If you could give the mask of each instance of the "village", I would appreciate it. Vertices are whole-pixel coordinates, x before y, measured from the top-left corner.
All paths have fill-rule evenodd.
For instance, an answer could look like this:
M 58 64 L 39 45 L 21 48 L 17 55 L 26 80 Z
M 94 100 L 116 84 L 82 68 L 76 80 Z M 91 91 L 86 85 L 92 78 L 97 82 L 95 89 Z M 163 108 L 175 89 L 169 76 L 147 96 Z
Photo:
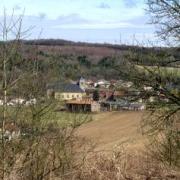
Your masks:
M 57 110 L 59 111 L 76 112 L 94 112 L 115 111 L 119 111 L 123 110 L 130 111 L 141 111 L 146 109 L 147 104 L 157 101 L 157 97 L 152 95 L 151 90 L 152 92 L 152 87 L 144 86 L 142 90 L 135 88 L 134 84 L 129 81 L 125 81 L 121 79 L 117 80 L 111 80 L 99 79 L 95 80 L 87 79 L 81 77 L 76 81 L 71 80 L 67 82 L 60 81 L 49 83 L 46 86 L 45 92 L 46 92 L 42 98 L 43 99 L 47 98 L 61 103 Z M 36 98 L 34 97 L 30 99 L 26 99 L 22 97 L 15 97 L 13 98 L 8 98 L 6 104 L 8 106 L 14 107 L 21 106 L 32 106 L 38 103 Z M 167 102 L 168 100 L 159 92 L 158 96 L 162 101 Z M 3 106 L 5 100 L 0 100 L 0 106 Z
M 140 96 L 141 92 L 133 87 L 133 83 L 121 80 L 112 80 L 108 81 L 103 79 L 95 81 L 85 79 L 82 77 L 76 82 L 72 81 L 71 83 L 64 83 L 58 82 L 52 83 L 47 85 L 47 94 L 48 98 L 53 98 L 65 103 L 61 106 L 60 110 L 63 110 L 73 112 L 92 112 L 109 111 L 132 110 L 145 110 L 145 104 Z M 151 88 L 147 88 L 148 91 Z
M 42 99 L 46 98 L 58 104 L 56 111 L 58 112 L 63 111 L 69 113 L 89 113 L 112 112 L 117 112 L 121 113 L 129 111 L 142 111 L 146 110 L 148 103 L 153 103 L 157 101 L 156 97 L 151 95 L 152 89 L 151 87 L 144 86 L 142 91 L 135 88 L 133 83 L 129 81 L 119 80 L 107 80 L 103 79 L 97 80 L 91 80 L 80 77 L 77 81 L 73 81 L 65 82 L 59 81 L 47 84 L 45 91 L 46 91 Z M 38 100 L 34 97 L 30 99 L 26 99 L 22 97 L 15 97 L 13 98 L 8 98 L 6 104 L 8 108 L 29 107 L 38 106 Z M 20 129 L 16 126 L 14 122 L 9 122 L 11 123 L 6 123 L 4 137 L 9 140 L 16 138 L 23 134 L 25 135 L 28 133 L 20 133 Z M 165 102 L 169 102 L 160 92 L 158 95 L 160 100 Z M 0 100 L 0 106 L 5 105 L 4 100 Z M 171 88 L 177 88 L 171 84 L 167 86 Z M 150 94 L 149 98 L 147 99 L 148 94 Z M 1 127 L 0 132 L 2 132 Z

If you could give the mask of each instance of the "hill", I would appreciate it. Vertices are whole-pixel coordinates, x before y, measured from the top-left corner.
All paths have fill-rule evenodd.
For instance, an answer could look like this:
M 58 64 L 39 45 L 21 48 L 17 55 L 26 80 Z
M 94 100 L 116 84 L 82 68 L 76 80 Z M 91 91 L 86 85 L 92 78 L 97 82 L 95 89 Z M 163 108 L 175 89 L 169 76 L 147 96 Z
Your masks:
M 119 70 L 125 70 L 124 64 L 127 60 L 127 56 L 133 52 L 137 53 L 143 56 L 147 56 L 149 54 L 155 54 L 160 57 L 164 54 L 167 54 L 166 59 L 161 59 L 161 65 L 164 66 L 166 62 L 170 59 L 175 60 L 180 57 L 180 52 L 179 48 L 173 48 L 147 47 L 132 46 L 122 45 L 100 44 L 85 43 L 68 41 L 64 40 L 54 39 L 42 39 L 38 40 L 21 40 L 21 45 L 20 50 L 15 54 L 16 58 L 12 58 L 13 60 L 9 63 L 16 66 L 16 71 L 22 70 L 26 72 L 29 67 L 39 72 L 47 82 L 61 80 L 65 81 L 72 80 L 77 80 L 80 76 L 84 76 L 85 78 L 108 79 L 122 79 L 124 78 Z M 154 62 L 149 58 L 144 57 L 145 61 L 141 62 L 141 64 L 151 66 L 155 66 Z M 170 68 L 174 66 L 174 64 L 169 63 Z M 8 43 L 10 46 L 13 41 L 9 41 Z M 1 41 L 0 45 L 4 44 Z M 21 63 L 25 61 L 28 63 Z

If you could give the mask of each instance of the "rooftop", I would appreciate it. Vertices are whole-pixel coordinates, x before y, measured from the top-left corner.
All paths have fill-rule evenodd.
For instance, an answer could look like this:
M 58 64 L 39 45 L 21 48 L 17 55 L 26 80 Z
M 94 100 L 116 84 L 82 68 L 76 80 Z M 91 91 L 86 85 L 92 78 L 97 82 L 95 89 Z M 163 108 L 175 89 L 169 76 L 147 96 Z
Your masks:
M 47 85 L 47 89 L 53 89 L 54 91 L 61 92 L 77 93 L 83 93 L 84 91 L 76 84 L 69 83 L 55 82 L 56 83 L 52 83 Z

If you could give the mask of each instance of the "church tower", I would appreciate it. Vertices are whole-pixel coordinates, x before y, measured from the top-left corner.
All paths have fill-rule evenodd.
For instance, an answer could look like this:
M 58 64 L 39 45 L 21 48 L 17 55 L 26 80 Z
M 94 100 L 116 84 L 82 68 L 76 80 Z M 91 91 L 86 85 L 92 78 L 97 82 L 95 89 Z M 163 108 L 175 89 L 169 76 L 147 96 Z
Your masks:
M 85 91 L 86 85 L 85 80 L 82 76 L 79 80 L 78 84 L 81 89 Z

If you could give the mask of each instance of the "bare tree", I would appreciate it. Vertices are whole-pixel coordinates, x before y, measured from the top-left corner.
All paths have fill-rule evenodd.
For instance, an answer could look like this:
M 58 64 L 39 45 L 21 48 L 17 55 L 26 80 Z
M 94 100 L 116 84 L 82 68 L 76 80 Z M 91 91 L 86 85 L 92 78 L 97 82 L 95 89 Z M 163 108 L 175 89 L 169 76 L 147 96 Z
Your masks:
M 2 174 L 2 179 L 4 179 L 6 170 L 6 164 L 5 160 L 6 156 L 6 136 L 5 138 L 6 129 L 5 127 L 8 120 L 8 110 L 7 106 L 8 102 L 8 97 L 9 89 L 19 80 L 20 76 L 16 79 L 17 78 L 13 77 L 14 69 L 12 70 L 10 66 L 11 63 L 13 58 L 17 52 L 18 49 L 20 44 L 19 43 L 19 39 L 20 39 L 23 32 L 21 32 L 22 20 L 22 15 L 17 18 L 18 19 L 13 19 L 14 13 L 14 11 L 11 16 L 12 17 L 7 17 L 6 10 L 4 10 L 4 16 L 3 23 L 0 23 L 2 40 L 0 55 L 1 55 L 1 64 L 2 70 L 1 68 L 2 76 L 2 81 L 1 79 L 2 85 L 2 93 L 3 101 L 2 99 L 3 104 L 2 113 L 3 115 L 1 119 L 1 145 L 2 147 L 1 154 L 2 170 L 1 168 Z M 12 43 L 9 41 L 11 37 L 8 35 L 14 36 L 14 42 Z M 10 18 L 10 20 L 6 19 Z
M 148 12 L 150 13 L 152 21 L 151 23 L 157 25 L 158 29 L 157 31 L 158 35 L 159 36 L 163 38 L 163 40 L 168 40 L 169 37 L 171 42 L 174 41 L 179 44 L 180 38 L 180 1 L 178 0 L 147 0 L 148 8 Z
M 154 157 L 158 158 L 164 162 L 168 162 L 171 165 L 180 166 L 180 131 L 179 127 L 180 119 L 180 82 L 179 71 L 180 53 L 178 45 L 180 41 L 180 2 L 177 0 L 147 0 L 148 10 L 152 18 L 152 23 L 158 25 L 157 35 L 164 40 L 170 40 L 171 45 L 175 45 L 178 47 L 160 48 L 156 47 L 148 48 L 138 47 L 130 50 L 130 53 L 126 57 L 125 68 L 126 70 L 122 72 L 123 75 L 133 82 L 135 87 L 141 92 L 134 100 L 141 98 L 146 102 L 147 110 L 146 115 L 141 123 L 144 133 L 150 137 L 151 146 L 147 147 L 156 155 Z
M 0 94 L 3 103 L 2 105 L 0 117 L 1 138 L 0 145 L 0 179 L 35 179 L 39 180 L 50 179 L 54 177 L 64 177 L 65 174 L 73 171 L 74 166 L 78 167 L 74 162 L 75 149 L 74 148 L 76 140 L 74 133 L 77 127 L 83 123 L 83 116 L 80 123 L 74 116 L 69 119 L 61 113 L 60 117 L 55 117 L 56 101 L 46 98 L 46 80 L 41 72 L 38 71 L 38 59 L 36 51 L 34 57 L 26 57 L 25 50 L 27 48 L 32 49 L 29 47 L 25 47 L 22 40 L 27 34 L 31 28 L 23 31 L 22 26 L 23 15 L 15 16 L 13 12 L 9 17 L 4 10 L 4 18 L 1 24 L 2 40 L 0 44 L 0 73 L 1 83 Z M 16 137 L 13 137 L 13 134 L 20 131 Z M 69 121 L 65 125 L 60 121 Z M 14 103 L 13 100 L 17 100 L 18 102 Z M 24 102 L 19 102 L 20 98 Z

